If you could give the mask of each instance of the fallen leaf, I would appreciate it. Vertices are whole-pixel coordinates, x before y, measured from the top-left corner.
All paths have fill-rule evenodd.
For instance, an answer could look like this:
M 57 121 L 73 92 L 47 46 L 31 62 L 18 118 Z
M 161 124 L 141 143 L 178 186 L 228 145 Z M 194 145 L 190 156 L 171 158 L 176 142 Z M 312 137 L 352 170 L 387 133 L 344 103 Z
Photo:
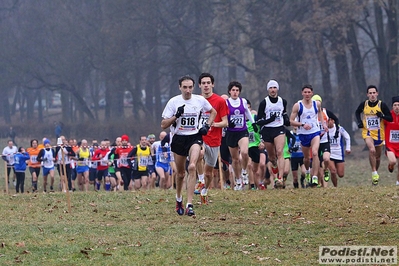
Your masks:
M 80 252 L 86 256 L 86 258 L 89 258 L 89 255 L 87 250 L 81 250 Z
M 92 203 L 89 203 L 90 206 L 95 207 L 96 207 L 96 204 Z
M 277 258 L 275 258 L 275 261 L 280 262 L 282 261 Z
M 269 257 L 263 257 L 257 256 L 256 259 L 260 261 L 268 260 L 271 258 Z
M 245 255 L 249 255 L 251 253 L 248 251 L 242 251 Z
M 24 254 L 30 254 L 31 252 L 27 250 L 25 250 L 21 253 Z
M 15 244 L 17 245 L 15 246 L 20 247 L 25 247 L 25 243 L 23 242 L 19 242 Z
M 104 257 L 105 256 L 112 256 L 112 254 L 110 253 L 102 253 Z
M 220 217 L 219 220 L 225 221 L 226 219 L 226 217 Z
M 283 248 L 283 244 L 282 246 L 279 239 L 277 245 L 281 248 Z
M 136 205 L 135 210 L 138 210 L 142 207 L 137 206 Z

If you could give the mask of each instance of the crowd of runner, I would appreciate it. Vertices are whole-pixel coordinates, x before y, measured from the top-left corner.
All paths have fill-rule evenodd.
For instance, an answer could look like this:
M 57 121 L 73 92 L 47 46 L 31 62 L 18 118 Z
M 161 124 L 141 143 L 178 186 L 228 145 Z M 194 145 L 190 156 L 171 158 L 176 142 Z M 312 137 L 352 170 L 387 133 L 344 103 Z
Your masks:
M 108 139 L 88 141 L 84 139 L 78 141 L 60 136 L 55 144 L 45 137 L 40 143 L 37 139 L 30 140 L 30 148 L 16 147 L 11 139 L 3 150 L 2 158 L 6 161 L 8 180 L 12 179 L 17 193 L 23 193 L 25 185 L 25 172 L 27 168 L 31 176 L 31 188 L 33 192 L 38 191 L 39 175 L 43 176 L 41 187 L 44 192 L 59 190 L 81 191 L 98 190 L 113 191 L 138 189 L 176 189 L 176 212 L 180 215 L 194 215 L 193 204 L 194 194 L 199 194 L 203 205 L 208 203 L 208 193 L 210 188 L 263 190 L 267 188 L 283 189 L 288 186 L 295 188 L 326 187 L 331 178 L 333 186 L 338 186 L 338 177 L 343 178 L 345 171 L 345 155 L 351 152 L 350 136 L 340 124 L 338 118 L 333 112 L 322 107 L 322 98 L 313 92 L 313 87 L 309 84 L 302 87 L 302 99 L 293 104 L 291 114 L 287 114 L 287 101 L 279 96 L 279 83 L 272 79 L 266 85 L 267 95 L 260 103 L 257 111 L 253 110 L 250 101 L 239 96 L 243 89 L 239 81 L 230 82 L 227 89 L 228 95 L 218 95 L 213 92 L 215 81 L 210 73 L 202 73 L 198 79 L 201 95 L 193 94 L 195 80 L 187 75 L 179 79 L 180 94 L 169 100 L 162 114 L 161 131 L 157 140 L 154 134 L 144 135 L 136 140 L 130 140 L 128 135 L 122 135 L 112 142 Z M 377 99 L 378 93 L 376 86 L 368 86 L 367 91 L 368 100 L 362 102 L 356 110 L 356 118 L 369 152 L 372 184 L 377 185 L 379 180 L 378 169 L 384 143 L 389 161 L 389 172 L 393 171 L 399 156 L 399 96 L 392 98 L 392 112 L 384 102 Z M 182 188 L 187 190 L 186 205 L 183 204 Z M 55 190 L 55 171 L 60 179 Z M 292 183 L 287 180 L 291 170 Z M 15 175 L 10 175 L 13 168 Z

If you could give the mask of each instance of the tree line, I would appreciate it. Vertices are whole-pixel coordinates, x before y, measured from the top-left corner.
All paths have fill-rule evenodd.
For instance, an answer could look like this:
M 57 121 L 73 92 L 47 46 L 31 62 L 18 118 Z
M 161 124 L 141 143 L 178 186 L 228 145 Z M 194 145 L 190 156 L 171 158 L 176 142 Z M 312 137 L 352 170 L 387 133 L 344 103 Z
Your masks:
M 203 72 L 211 72 L 216 78 L 215 91 L 220 94 L 227 93 L 227 84 L 232 80 L 239 80 L 243 85 L 243 96 L 249 99 L 255 108 L 266 93 L 266 84 L 269 79 L 276 79 L 280 84 L 280 95 L 288 100 L 290 108 L 301 96 L 301 86 L 309 82 L 323 98 L 323 105 L 338 115 L 341 123 L 347 130 L 351 131 L 352 114 L 360 101 L 365 99 L 367 85 L 376 84 L 380 91 L 380 98 L 390 103 L 391 97 L 398 94 L 398 0 L 303 0 L 299 1 L 251 0 L 191 0 L 187 1 L 171 0 L 166 1 L 152 0 L 5 0 L 0 3 L 0 68 L 1 116 L 7 124 L 12 123 L 13 116 L 17 111 L 19 120 L 44 121 L 42 101 L 50 91 L 61 94 L 61 112 L 64 123 L 89 120 L 122 120 L 126 117 L 123 96 L 127 90 L 132 96 L 131 112 L 139 121 L 159 124 L 161 113 L 167 99 L 179 93 L 177 79 L 186 74 L 196 77 Z M 99 102 L 102 98 L 106 99 L 106 106 L 100 106 Z M 40 106 L 35 113 L 35 101 Z

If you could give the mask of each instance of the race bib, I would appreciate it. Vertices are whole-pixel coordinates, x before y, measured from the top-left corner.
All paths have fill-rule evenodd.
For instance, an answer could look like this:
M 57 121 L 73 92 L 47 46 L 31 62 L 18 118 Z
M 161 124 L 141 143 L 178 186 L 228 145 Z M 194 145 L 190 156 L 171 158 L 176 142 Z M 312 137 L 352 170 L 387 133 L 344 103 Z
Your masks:
M 399 143 L 399 130 L 391 130 L 390 133 L 390 142 L 395 143 Z
M 186 114 L 183 114 L 180 119 L 180 126 L 179 130 L 186 131 L 192 131 L 197 129 L 197 115 L 194 113 L 190 113 Z
M 37 160 L 37 156 L 36 155 L 32 155 L 30 158 L 30 161 L 33 163 L 37 163 L 38 161 Z
M 230 121 L 235 123 L 235 128 L 243 128 L 244 126 L 245 121 L 244 120 L 244 115 L 242 114 L 232 114 L 230 117 Z
M 148 164 L 148 157 L 140 157 L 139 164 L 140 167 L 146 167 Z
M 339 143 L 338 142 L 339 138 L 330 138 L 330 146 L 333 147 L 337 147 Z
M 121 166 L 127 167 L 128 165 L 128 159 L 125 157 L 121 158 L 120 157 L 119 164 Z
M 255 142 L 255 136 L 254 132 L 249 132 L 249 143 L 251 143 Z
M 380 129 L 380 119 L 376 116 L 368 116 L 370 117 L 366 117 L 366 126 L 368 130 L 376 130 Z
M 209 115 L 211 114 L 207 113 L 203 113 L 200 120 L 200 125 L 202 126 L 206 124 L 209 118 Z

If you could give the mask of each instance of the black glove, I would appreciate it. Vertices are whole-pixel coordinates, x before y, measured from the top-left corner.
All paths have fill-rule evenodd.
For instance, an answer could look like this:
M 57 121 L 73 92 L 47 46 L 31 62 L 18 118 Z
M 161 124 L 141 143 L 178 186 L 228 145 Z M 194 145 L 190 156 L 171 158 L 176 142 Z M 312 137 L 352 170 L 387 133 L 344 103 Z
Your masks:
M 264 118 L 262 118 L 256 121 L 256 123 L 257 125 L 262 126 L 268 123 L 267 122 Z
M 383 118 L 384 116 L 384 114 L 382 112 L 378 111 L 377 110 L 376 114 L 379 118 Z
M 78 161 L 84 161 L 84 158 L 78 158 Z
M 234 128 L 236 125 L 234 121 L 229 121 L 228 127 L 230 128 Z
M 256 123 L 252 123 L 252 126 L 255 133 L 258 133 L 259 131 L 259 129 Z
M 336 130 L 335 135 L 334 133 L 334 137 L 336 140 L 339 136 L 339 130 Z
M 183 105 L 179 107 L 178 107 L 177 111 L 175 115 L 176 118 L 179 118 L 184 112 L 184 110 L 185 104 Z
M 272 122 L 276 120 L 277 116 L 275 113 L 272 113 L 270 116 L 269 121 Z
M 209 124 L 206 123 L 200 128 L 199 133 L 202 135 L 207 135 L 208 132 L 210 128 Z
M 357 125 L 359 129 L 363 128 L 363 122 L 359 122 Z

